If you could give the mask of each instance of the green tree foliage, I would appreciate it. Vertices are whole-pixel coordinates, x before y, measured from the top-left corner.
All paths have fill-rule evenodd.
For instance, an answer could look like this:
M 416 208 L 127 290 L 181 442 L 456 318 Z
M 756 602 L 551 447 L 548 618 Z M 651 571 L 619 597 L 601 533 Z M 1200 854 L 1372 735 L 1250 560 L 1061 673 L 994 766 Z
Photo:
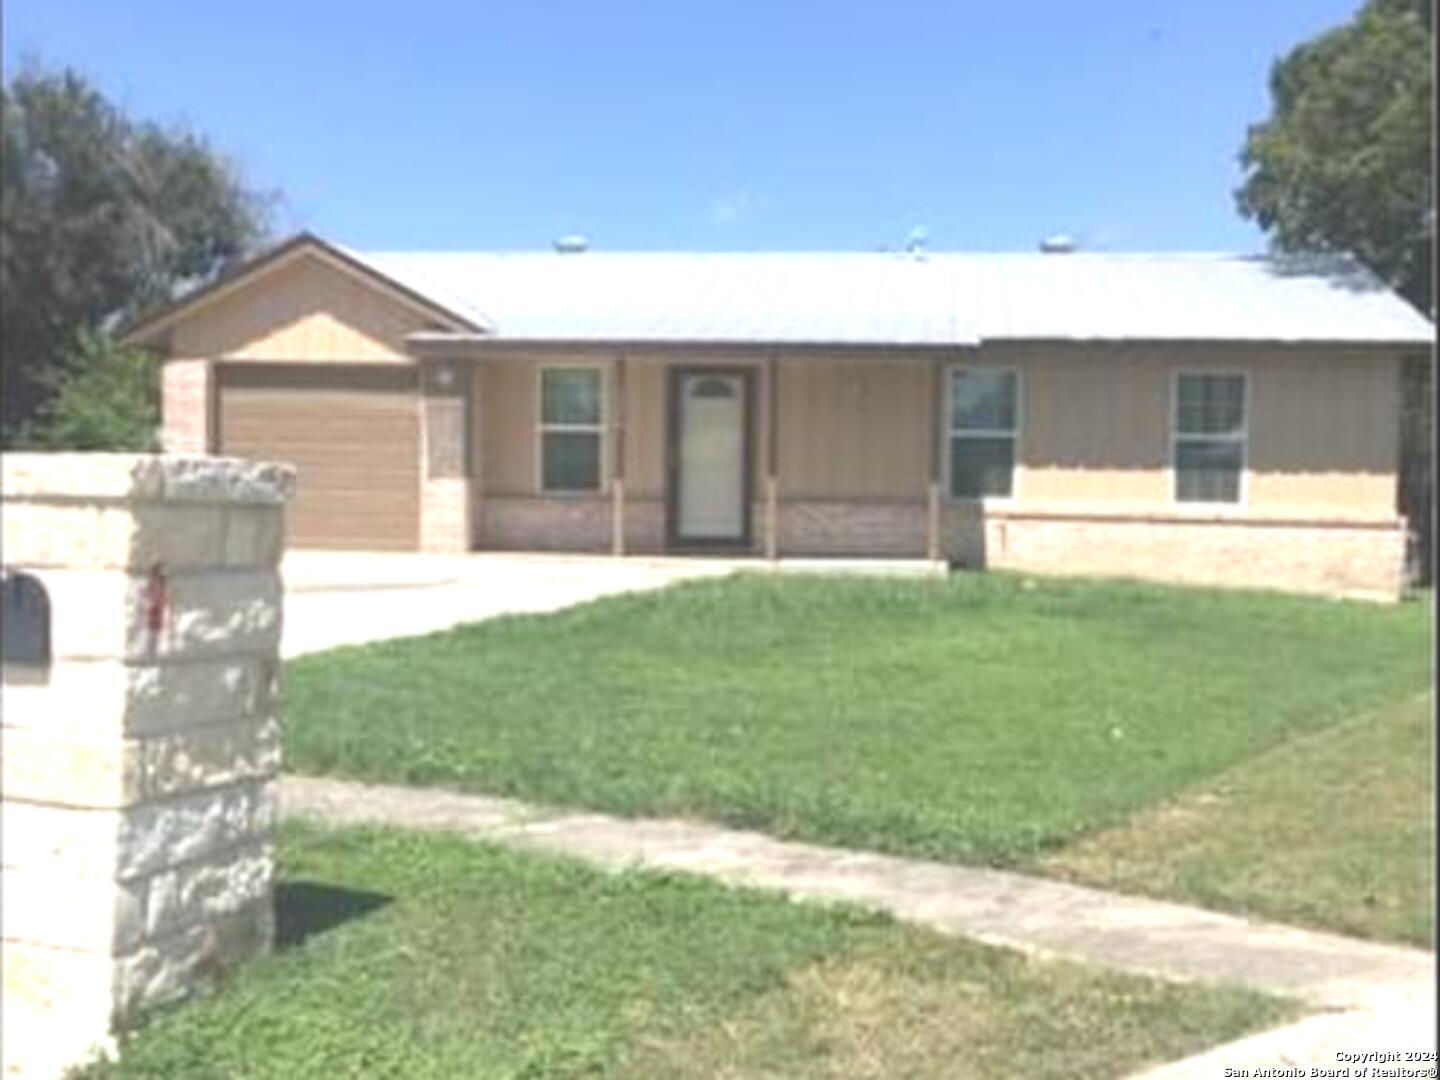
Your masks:
M 1357 257 L 1427 314 L 1432 314 L 1431 261 L 1434 233 L 1434 197 L 1431 165 L 1433 24 L 1428 0 L 1369 0 L 1352 21 L 1301 45 L 1275 64 L 1271 74 L 1272 116 L 1250 127 L 1240 158 L 1247 174 L 1237 196 L 1241 213 L 1256 220 L 1283 251 L 1344 251 Z
M 160 408 L 157 358 L 143 350 L 117 348 L 104 333 L 85 331 L 80 336 L 77 356 L 64 368 L 44 373 L 52 391 L 41 406 L 35 419 L 19 428 L 14 441 L 24 446 L 44 449 L 157 451 Z
M 195 133 L 129 117 L 72 70 L 52 71 L 31 65 L 21 69 L 3 89 L 3 200 L 0 206 L 0 292 L 3 296 L 0 354 L 5 388 L 1 418 L 6 443 L 13 443 L 23 431 L 37 438 L 36 421 L 73 366 L 94 360 L 97 348 L 80 337 L 173 296 L 179 288 L 209 279 L 264 239 L 270 201 L 244 186 L 235 167 Z
M 1435 218 L 1432 164 L 1433 11 L 1429 0 L 1368 0 L 1353 20 L 1301 45 L 1274 65 L 1270 81 L 1272 116 L 1250 128 L 1240 157 L 1246 176 L 1236 195 L 1241 212 L 1259 223 L 1280 250 L 1345 252 L 1354 255 L 1432 319 L 1435 313 L 1432 272 Z M 1413 526 L 1412 568 L 1422 582 L 1433 579 L 1432 530 L 1431 373 L 1429 359 L 1419 355 L 1408 362 L 1403 377 L 1402 458 L 1398 504 Z

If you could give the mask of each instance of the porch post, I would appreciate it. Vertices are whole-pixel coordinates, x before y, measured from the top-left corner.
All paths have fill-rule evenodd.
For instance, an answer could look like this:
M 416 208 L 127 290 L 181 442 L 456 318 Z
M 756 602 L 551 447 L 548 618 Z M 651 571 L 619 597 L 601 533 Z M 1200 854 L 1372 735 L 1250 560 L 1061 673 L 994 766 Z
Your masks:
M 778 418 L 779 402 L 778 359 L 773 349 L 767 356 L 763 384 L 765 393 L 766 435 L 765 461 L 766 465 L 765 500 L 765 557 L 773 562 L 779 557 L 778 527 L 778 486 L 779 478 L 778 455 Z
M 625 555 L 625 475 L 626 453 L 626 359 L 623 353 L 616 357 L 614 369 L 613 442 L 611 529 L 612 555 L 619 557 Z
M 471 371 L 454 359 L 420 360 L 421 464 L 420 549 L 429 552 L 457 553 L 470 550 L 471 485 L 468 437 L 471 409 Z
M 926 554 L 929 560 L 938 561 L 941 556 L 941 502 L 942 444 L 945 434 L 943 430 L 944 420 L 945 364 L 942 358 L 932 364 L 930 403 L 930 449 L 928 465 Z

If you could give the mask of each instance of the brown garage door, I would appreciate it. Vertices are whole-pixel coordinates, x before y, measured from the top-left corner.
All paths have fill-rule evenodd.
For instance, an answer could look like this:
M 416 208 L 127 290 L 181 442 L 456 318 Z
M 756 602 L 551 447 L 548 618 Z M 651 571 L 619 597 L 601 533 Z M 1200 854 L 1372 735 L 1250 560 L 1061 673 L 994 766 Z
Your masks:
M 297 467 L 297 494 L 288 511 L 288 541 L 292 546 L 362 549 L 415 549 L 418 545 L 419 497 L 419 429 L 415 371 L 409 368 L 305 365 L 231 365 L 219 367 L 217 443 L 222 454 L 292 463 Z

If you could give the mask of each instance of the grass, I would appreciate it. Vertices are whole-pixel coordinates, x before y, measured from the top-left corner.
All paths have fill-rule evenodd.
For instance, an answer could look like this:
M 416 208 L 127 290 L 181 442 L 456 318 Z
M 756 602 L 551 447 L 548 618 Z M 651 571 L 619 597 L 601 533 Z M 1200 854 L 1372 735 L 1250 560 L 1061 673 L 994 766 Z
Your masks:
M 1426 694 L 1285 744 L 1163 804 L 1141 812 L 1123 826 L 1086 839 L 1041 861 L 1038 868 L 1070 879 L 1128 892 L 1183 899 L 1197 904 L 1370 937 L 1433 947 L 1435 934 L 1433 700 Z
M 1241 991 L 1182 987 L 1027 958 L 1020 954 L 945 938 L 850 909 L 796 905 L 772 894 L 732 890 L 700 880 L 636 873 L 607 875 L 567 861 L 510 853 L 447 836 L 373 830 L 328 831 L 291 824 L 281 833 L 281 929 L 291 947 L 244 967 L 208 997 L 160 1014 L 124 1040 L 120 1062 L 90 1069 L 89 1078 L 338 1078 L 741 1077 L 1109 1077 L 1190 1053 L 1295 1015 L 1293 1007 Z M 346 911 L 355 917 L 332 927 L 312 920 Z
M 432 636 L 339 650 L 290 664 L 285 707 L 288 762 L 297 771 L 481 791 L 631 814 L 690 815 L 817 841 L 958 861 L 1020 864 L 1105 829 L 1292 739 L 1421 691 L 1429 684 L 1429 616 L 1419 603 L 1385 606 L 1291 597 L 1106 583 L 1033 581 L 997 574 L 924 581 L 751 576 L 608 599 L 557 614 L 500 619 Z

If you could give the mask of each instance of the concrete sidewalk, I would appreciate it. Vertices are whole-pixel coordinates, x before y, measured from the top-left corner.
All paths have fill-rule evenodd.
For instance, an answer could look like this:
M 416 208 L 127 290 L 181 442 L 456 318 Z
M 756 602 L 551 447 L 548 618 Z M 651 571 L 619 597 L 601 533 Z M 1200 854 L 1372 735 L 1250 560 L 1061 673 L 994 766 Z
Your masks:
M 1319 1018 L 1247 1040 L 1243 1053 L 1225 1048 L 1152 1074 L 1157 1077 L 1224 1076 L 1223 1064 L 1250 1067 L 1265 1060 L 1334 1066 L 1336 1050 L 1434 1049 L 1435 962 L 1433 953 L 1267 923 L 1006 872 L 957 866 L 776 840 L 763 835 L 684 821 L 623 819 L 596 814 L 546 811 L 517 801 L 425 789 L 360 784 L 289 776 L 282 783 L 282 811 L 336 825 L 378 824 L 452 831 L 515 847 L 567 855 L 609 868 L 640 867 L 705 875 L 736 885 L 775 889 L 802 900 L 861 903 L 947 934 L 1173 981 L 1242 986 L 1344 1014 Z

